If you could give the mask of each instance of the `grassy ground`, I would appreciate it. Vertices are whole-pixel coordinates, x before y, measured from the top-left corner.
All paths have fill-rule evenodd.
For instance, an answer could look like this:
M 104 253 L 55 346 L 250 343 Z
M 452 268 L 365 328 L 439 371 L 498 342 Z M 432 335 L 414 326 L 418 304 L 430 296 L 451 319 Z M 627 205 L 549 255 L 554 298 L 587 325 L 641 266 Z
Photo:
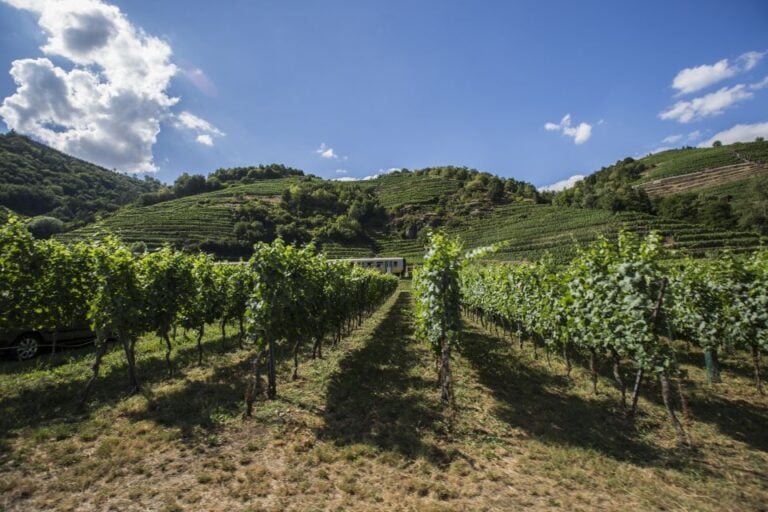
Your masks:
M 558 358 L 547 359 L 469 323 L 455 362 L 457 414 L 450 423 L 439 404 L 433 359 L 427 348 L 413 339 L 410 290 L 404 285 L 379 311 L 337 348 L 326 350 L 325 359 L 302 364 L 298 381 L 291 382 L 288 362 L 281 368 L 276 401 L 258 402 L 254 419 L 243 421 L 239 414 L 250 352 L 211 334 L 206 340 L 206 363 L 196 367 L 193 341 L 181 342 L 175 357 L 179 377 L 166 379 L 161 345 L 150 339 L 144 340 L 139 367 L 147 387 L 144 395 L 123 396 L 126 380 L 118 352 L 107 357 L 107 369 L 86 415 L 75 413 L 71 403 L 87 373 L 90 356 L 81 350 L 58 355 L 51 370 L 44 359 L 25 364 L 5 363 L 0 366 L 0 509 L 15 510 L 463 510 L 561 509 L 566 510 L 764 510 L 768 501 L 768 402 L 751 391 L 749 366 L 739 359 L 724 363 L 724 383 L 713 390 L 704 385 L 697 355 L 690 355 L 691 434 L 698 449 L 691 452 L 677 449 L 653 387 L 641 399 L 637 429 L 631 429 L 619 418 L 617 393 L 603 377 L 598 395 L 592 396 L 585 369 L 577 365 L 572 380 L 566 378 Z

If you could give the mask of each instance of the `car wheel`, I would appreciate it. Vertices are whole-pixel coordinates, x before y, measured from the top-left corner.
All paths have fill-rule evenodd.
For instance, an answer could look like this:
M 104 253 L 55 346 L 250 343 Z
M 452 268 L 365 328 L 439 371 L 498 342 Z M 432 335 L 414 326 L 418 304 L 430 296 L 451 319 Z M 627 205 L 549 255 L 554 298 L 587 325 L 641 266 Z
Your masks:
M 40 338 L 34 334 L 25 334 L 16 339 L 14 345 L 15 355 L 17 360 L 21 361 L 33 358 L 40 351 Z

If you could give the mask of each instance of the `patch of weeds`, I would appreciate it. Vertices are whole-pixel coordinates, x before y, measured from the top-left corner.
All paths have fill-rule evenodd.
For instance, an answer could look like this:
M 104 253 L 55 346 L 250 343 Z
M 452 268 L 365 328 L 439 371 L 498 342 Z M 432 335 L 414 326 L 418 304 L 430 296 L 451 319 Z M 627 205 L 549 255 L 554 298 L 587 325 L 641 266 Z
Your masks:
M 56 440 L 58 441 L 66 439 L 74 435 L 77 431 L 78 427 L 76 423 L 56 423 L 38 427 L 32 432 L 32 439 L 37 442 L 42 442 L 50 440 Z
M 210 447 L 219 447 L 223 445 L 224 443 L 223 439 L 220 436 L 213 434 L 208 436 L 205 439 L 205 443 Z
M 338 458 L 338 452 L 332 445 L 324 444 L 316 445 L 313 452 L 314 456 L 318 463 L 322 463 L 329 464 L 335 462 Z
M 347 479 L 339 484 L 338 488 L 342 491 L 350 495 L 354 495 L 359 492 L 356 480 L 351 479 Z
M 214 481 L 214 476 L 210 473 L 202 473 L 197 476 L 197 479 L 198 483 L 205 485 L 210 483 Z
M 82 460 L 82 456 L 81 447 L 76 443 L 72 441 L 60 441 L 62 442 L 52 443 L 48 449 L 49 457 L 59 465 L 68 466 L 78 463 Z
M 369 445 L 363 444 L 354 444 L 349 446 L 344 447 L 341 451 L 341 457 L 345 460 L 350 462 L 354 461 L 359 458 L 364 457 L 371 457 L 375 455 L 376 451 L 374 448 Z

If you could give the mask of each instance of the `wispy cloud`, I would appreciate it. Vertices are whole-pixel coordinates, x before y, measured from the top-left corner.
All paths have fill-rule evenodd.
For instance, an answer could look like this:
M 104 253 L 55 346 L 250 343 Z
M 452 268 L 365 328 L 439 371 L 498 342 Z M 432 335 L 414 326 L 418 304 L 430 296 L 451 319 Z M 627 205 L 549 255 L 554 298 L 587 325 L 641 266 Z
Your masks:
M 683 123 L 687 123 L 722 114 L 726 109 L 739 102 L 751 99 L 754 95 L 750 92 L 745 84 L 739 84 L 731 87 L 724 87 L 717 91 L 691 100 L 679 101 L 668 109 L 660 113 L 659 116 L 662 120 L 673 120 Z
M 202 145 L 213 146 L 213 137 L 221 137 L 225 135 L 224 133 L 209 122 L 187 111 L 183 111 L 175 117 L 174 125 L 178 128 L 189 130 L 196 133 L 196 141 Z
M 686 134 L 676 134 L 665 137 L 661 142 L 668 145 L 675 144 L 682 142 L 693 142 L 701 138 L 702 134 L 701 130 L 696 130 Z M 662 148 L 665 149 L 670 149 L 668 148 Z
M 680 141 L 684 139 L 685 136 L 681 134 L 674 134 L 676 135 L 671 135 L 663 139 L 662 142 L 665 144 L 675 144 Z
M 573 127 L 570 114 L 566 114 L 559 123 L 546 122 L 544 126 L 547 131 L 558 131 L 569 137 L 573 138 L 575 144 L 579 145 L 585 143 L 591 138 L 592 132 L 592 126 L 586 122 L 582 122 Z
M 751 51 L 741 55 L 738 60 L 743 70 L 746 71 L 753 69 L 766 54 L 768 51 L 759 52 L 757 51 Z
M 760 90 L 765 88 L 768 87 L 768 77 L 767 75 L 764 79 L 759 82 L 755 83 L 749 85 L 749 88 L 754 91 L 755 90 Z
M 723 59 L 713 64 L 706 64 L 681 70 L 674 78 L 672 83 L 672 87 L 677 90 L 679 94 L 689 94 L 697 91 L 746 71 L 754 69 L 767 52 L 750 51 L 739 56 L 733 64 L 727 59 Z
M 182 69 L 182 74 L 200 91 L 210 96 L 216 96 L 218 93 L 216 86 L 213 82 L 202 69 L 195 67 L 187 67 Z

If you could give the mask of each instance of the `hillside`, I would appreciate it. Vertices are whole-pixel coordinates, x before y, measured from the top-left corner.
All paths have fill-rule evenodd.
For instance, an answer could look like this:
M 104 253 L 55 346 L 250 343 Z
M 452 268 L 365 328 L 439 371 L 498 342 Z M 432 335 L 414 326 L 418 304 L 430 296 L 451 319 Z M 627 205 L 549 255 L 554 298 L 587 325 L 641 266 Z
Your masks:
M 651 214 L 664 219 L 703 224 L 717 229 L 740 229 L 768 235 L 768 218 L 764 213 L 768 204 L 768 175 L 765 171 L 768 160 L 768 143 L 762 140 L 749 143 L 739 143 L 708 148 L 686 148 L 664 151 L 638 159 L 628 158 L 621 160 L 590 175 L 573 188 L 554 194 L 552 200 L 553 204 L 620 211 L 631 211 Z
M 141 194 L 157 190 L 161 184 L 155 180 L 141 180 L 105 169 L 62 153 L 14 132 L 0 134 L 0 205 L 22 215 L 29 216 L 45 215 L 54 217 L 71 224 L 83 224 L 94 220 L 96 215 L 111 212 L 137 199 Z
M 768 144 L 763 141 L 702 149 L 686 148 L 662 152 L 636 160 L 629 158 L 595 172 L 572 189 L 556 194 L 541 194 L 530 184 L 460 167 L 438 167 L 386 174 L 370 180 L 350 182 L 327 181 L 278 164 L 217 170 L 207 177 L 182 174 L 171 187 L 127 177 L 70 157 L 13 132 L 0 137 L 0 181 L 0 216 L 9 209 L 27 216 L 46 214 L 65 220 L 68 227 L 83 226 L 60 237 L 71 241 L 114 233 L 129 243 L 152 248 L 167 244 L 192 250 L 201 249 L 231 260 L 249 256 L 253 242 L 279 237 L 301 244 L 312 242 L 333 256 L 401 255 L 411 258 L 420 257 L 426 231 L 439 227 L 464 239 L 468 248 L 506 241 L 508 245 L 492 258 L 511 260 L 535 258 L 547 250 L 564 259 L 572 254 L 576 245 L 627 227 L 638 231 L 660 230 L 669 245 L 699 254 L 727 248 L 741 250 L 759 246 L 761 233 L 768 233 L 768 208 L 768 177 L 761 162 L 768 160 Z
M 492 258 L 507 260 L 533 259 L 548 251 L 563 259 L 572 255 L 576 244 L 591 241 L 600 233 L 611 235 L 623 227 L 638 231 L 659 230 L 669 245 L 698 254 L 726 248 L 741 250 L 753 248 L 760 244 L 760 237 L 754 233 L 716 229 L 679 221 L 660 219 L 648 214 L 577 208 L 537 203 L 523 199 L 497 204 L 480 201 L 458 201 L 463 182 L 438 176 L 401 174 L 360 183 L 330 184 L 320 179 L 288 178 L 238 186 L 145 207 L 128 207 L 95 224 L 64 235 L 65 239 L 74 240 L 112 231 L 129 243 L 145 243 L 151 248 L 167 243 L 180 247 L 200 248 L 227 258 L 248 257 L 252 240 L 245 240 L 239 230 L 242 226 L 242 212 L 250 210 L 263 211 L 270 222 L 259 221 L 261 226 L 282 222 L 281 227 L 297 223 L 295 216 L 287 219 L 282 196 L 293 186 L 303 183 L 346 190 L 363 190 L 388 211 L 386 221 L 369 230 L 366 222 L 361 237 L 353 233 L 348 239 L 328 238 L 315 240 L 331 257 L 386 255 L 418 258 L 422 255 L 423 233 L 432 227 L 440 227 L 464 240 L 468 249 L 505 241 L 509 244 Z M 339 223 L 336 217 L 319 225 L 321 230 Z

